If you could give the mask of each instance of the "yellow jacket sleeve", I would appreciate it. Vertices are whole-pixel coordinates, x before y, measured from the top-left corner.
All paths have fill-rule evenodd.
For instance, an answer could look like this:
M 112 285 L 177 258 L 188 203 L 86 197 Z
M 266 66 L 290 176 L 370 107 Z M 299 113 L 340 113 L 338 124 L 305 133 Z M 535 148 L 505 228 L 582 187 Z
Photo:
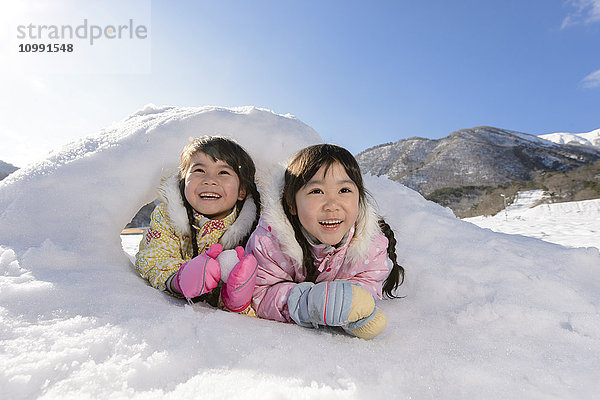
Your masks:
M 180 266 L 191 258 L 191 251 L 186 251 L 187 249 L 189 240 L 184 240 L 170 225 L 165 212 L 165 203 L 158 205 L 152 213 L 151 218 L 150 226 L 140 242 L 139 250 L 136 256 L 135 267 L 143 278 L 147 279 L 152 286 L 158 289 L 169 293 L 166 289 L 166 282 L 168 278 L 179 270 Z

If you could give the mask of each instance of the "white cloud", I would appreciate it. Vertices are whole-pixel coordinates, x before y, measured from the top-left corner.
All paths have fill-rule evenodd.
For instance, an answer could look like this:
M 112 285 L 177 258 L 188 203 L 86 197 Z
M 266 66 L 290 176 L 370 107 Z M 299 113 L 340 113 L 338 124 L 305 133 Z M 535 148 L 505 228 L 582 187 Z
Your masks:
M 569 0 L 567 3 L 572 6 L 575 10 L 568 15 L 563 21 L 561 28 L 563 29 L 569 26 L 579 24 L 588 24 L 600 22 L 600 0 Z
M 600 87 L 600 69 L 593 72 L 588 75 L 581 81 L 581 85 L 585 88 L 595 88 Z

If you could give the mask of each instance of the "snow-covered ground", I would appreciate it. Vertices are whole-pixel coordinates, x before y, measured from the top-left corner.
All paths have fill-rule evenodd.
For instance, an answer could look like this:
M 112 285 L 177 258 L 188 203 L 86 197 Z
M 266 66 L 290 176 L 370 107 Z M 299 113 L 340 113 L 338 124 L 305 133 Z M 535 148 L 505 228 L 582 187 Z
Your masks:
M 463 219 L 484 228 L 488 228 L 494 231 L 533 237 L 570 247 L 595 247 L 600 249 L 600 199 L 575 202 L 536 205 L 543 196 L 543 190 L 519 192 L 516 200 L 504 210 L 491 217 L 482 216 Z
M 191 136 L 218 133 L 235 137 L 251 152 L 262 172 L 304 146 L 321 140 L 313 130 L 294 118 L 256 109 L 149 107 L 95 135 L 59 149 L 45 161 L 21 169 L 0 183 L 0 399 L 58 398 L 221 399 L 352 399 L 375 398 L 402 399 L 593 399 L 600 391 L 600 252 L 595 248 L 569 248 L 532 238 L 493 232 L 455 218 L 451 211 L 423 199 L 418 193 L 384 178 L 366 176 L 366 184 L 396 234 L 399 260 L 407 270 L 407 281 L 400 292 L 406 298 L 379 302 L 390 322 L 384 333 L 367 342 L 332 330 L 316 330 L 219 311 L 202 304 L 191 305 L 154 290 L 137 275 L 121 245 L 120 232 L 140 206 L 152 200 L 160 177 L 175 171 L 179 151 Z

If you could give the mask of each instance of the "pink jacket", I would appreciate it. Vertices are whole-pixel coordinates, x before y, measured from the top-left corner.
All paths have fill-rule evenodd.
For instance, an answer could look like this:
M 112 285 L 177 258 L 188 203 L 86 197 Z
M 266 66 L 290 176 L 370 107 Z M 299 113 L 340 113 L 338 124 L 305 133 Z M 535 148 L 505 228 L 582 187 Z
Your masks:
M 298 283 L 305 281 L 302 264 L 302 250 L 296 240 L 292 226 L 285 216 L 279 195 L 280 190 L 262 196 L 264 205 L 262 217 L 257 228 L 249 239 L 246 249 L 247 253 L 252 252 L 258 261 L 258 272 L 253 298 L 253 306 L 260 317 L 279 321 L 291 321 L 287 307 L 288 296 L 291 289 Z M 379 299 L 382 295 L 382 285 L 390 270 L 392 263 L 388 258 L 387 251 L 388 240 L 378 226 L 378 217 L 371 205 L 367 203 L 359 212 L 357 223 L 346 238 L 345 243 L 337 248 L 326 245 L 314 245 L 312 250 L 319 273 L 316 282 L 328 281 L 342 279 L 359 284 Z

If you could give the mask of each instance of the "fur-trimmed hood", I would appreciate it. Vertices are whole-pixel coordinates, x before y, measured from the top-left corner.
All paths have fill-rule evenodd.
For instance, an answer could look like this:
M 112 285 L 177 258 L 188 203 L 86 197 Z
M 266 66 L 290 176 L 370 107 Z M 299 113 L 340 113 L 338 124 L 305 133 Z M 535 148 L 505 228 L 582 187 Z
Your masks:
M 292 225 L 287 218 L 283 209 L 282 203 L 285 167 L 279 165 L 273 168 L 270 180 L 260 193 L 263 206 L 262 218 L 266 224 L 270 225 L 277 233 L 281 249 L 284 253 L 302 266 L 303 255 L 302 250 L 296 239 Z M 379 218 L 374 206 L 369 201 L 367 196 L 367 201 L 359 207 L 358 217 L 356 222 L 354 235 L 349 243 L 346 258 L 352 263 L 367 257 L 374 238 L 382 233 L 378 223 Z
M 166 204 L 166 213 L 170 224 L 179 234 L 186 235 L 190 235 L 191 233 L 187 213 L 179 188 L 179 178 L 177 173 L 161 180 L 157 193 L 160 200 Z M 240 243 L 242 239 L 249 234 L 256 217 L 256 206 L 251 196 L 249 194 L 244 201 L 242 209 L 240 210 L 236 220 L 223 235 L 219 241 L 226 250 L 234 247 Z

